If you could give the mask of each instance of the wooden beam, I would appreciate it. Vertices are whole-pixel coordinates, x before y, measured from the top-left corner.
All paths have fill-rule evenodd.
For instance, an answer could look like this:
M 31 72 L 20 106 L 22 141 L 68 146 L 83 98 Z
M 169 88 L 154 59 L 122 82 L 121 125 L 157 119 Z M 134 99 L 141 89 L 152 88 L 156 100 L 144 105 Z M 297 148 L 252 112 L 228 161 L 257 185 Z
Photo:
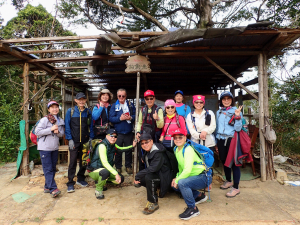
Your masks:
M 243 89 L 249 94 L 253 96 L 257 101 L 258 99 L 258 97 L 257 96 L 252 93 L 254 92 L 252 92 L 239 82 L 232 76 L 223 69 L 212 60 L 209 57 L 205 56 L 204 57 L 205 59 L 211 63 L 222 72 L 238 85 Z
M 91 36 L 72 36 L 54 37 L 47 37 L 33 38 L 29 38 L 11 39 L 1 40 L 0 43 L 22 43 L 35 42 L 39 42 L 56 41 L 74 40 L 79 40 L 94 39 L 98 39 L 102 38 L 101 35 L 93 35 Z
M 26 146 L 26 150 L 23 151 L 23 155 L 21 167 L 21 174 L 25 176 L 29 175 L 29 143 L 28 139 L 29 135 L 29 112 L 28 108 L 29 104 L 28 99 L 29 101 L 29 64 L 27 63 L 25 63 L 23 69 L 23 102 L 24 100 L 23 109 L 23 120 L 25 120 L 25 128 Z
M 263 74 L 264 70 L 264 55 L 261 53 L 258 58 L 258 68 L 259 88 L 259 93 L 261 93 L 259 96 L 259 127 L 260 147 L 260 163 L 261 177 L 261 181 L 266 181 L 266 160 L 265 156 L 266 146 L 265 139 L 263 135 L 262 130 L 264 126 L 264 93 L 263 87 L 264 88 L 263 84 L 264 82 Z
M 243 84 L 244 86 L 248 86 L 253 85 L 258 83 L 258 78 L 258 77 L 251 80 L 244 83 Z M 239 88 L 241 88 L 237 85 L 234 86 L 235 89 Z
M 29 80 L 32 82 L 43 85 L 47 82 L 45 82 L 41 81 L 37 79 L 29 77 Z M 48 87 L 53 88 L 53 89 L 61 91 L 61 88 L 53 85 L 48 85 Z M 65 91 L 69 94 L 72 94 L 72 92 L 68 90 Z
M 94 48 L 76 48 L 72 49 L 61 49 L 45 50 L 41 50 L 25 51 L 20 52 L 24 54 L 26 55 L 31 54 L 51 53 L 64 52 L 71 52 L 88 51 L 94 51 Z
M 69 70 L 82 69 L 86 69 L 89 67 L 87 66 L 74 66 L 72 67 L 55 67 L 52 69 L 57 70 Z

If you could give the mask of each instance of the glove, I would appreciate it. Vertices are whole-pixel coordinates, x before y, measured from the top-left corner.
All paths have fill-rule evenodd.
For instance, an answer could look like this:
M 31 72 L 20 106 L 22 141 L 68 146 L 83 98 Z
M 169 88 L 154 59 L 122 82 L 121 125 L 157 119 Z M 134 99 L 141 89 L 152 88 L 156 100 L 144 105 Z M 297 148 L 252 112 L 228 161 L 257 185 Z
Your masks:
M 74 143 L 75 142 L 71 139 L 70 141 L 69 139 L 69 149 L 72 150 L 75 148 Z

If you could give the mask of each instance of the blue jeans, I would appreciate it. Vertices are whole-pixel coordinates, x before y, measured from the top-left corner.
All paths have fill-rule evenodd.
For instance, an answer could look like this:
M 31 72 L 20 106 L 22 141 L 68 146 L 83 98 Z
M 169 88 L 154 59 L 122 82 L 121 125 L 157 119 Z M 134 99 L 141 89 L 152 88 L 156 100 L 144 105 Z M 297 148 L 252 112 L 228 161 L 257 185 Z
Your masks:
M 56 165 L 58 158 L 58 150 L 52 151 L 44 151 L 40 150 L 39 153 L 40 153 L 40 157 L 42 162 L 43 170 L 45 178 L 45 184 L 44 188 L 50 190 L 50 193 L 56 189 L 58 188 L 54 179 L 56 171 Z
M 198 190 L 206 188 L 208 186 L 207 183 L 207 178 L 204 172 L 201 174 L 196 176 L 192 176 L 184 179 L 179 180 L 178 185 L 178 189 L 176 189 L 174 188 L 175 191 L 180 191 L 186 203 L 189 208 L 194 208 L 195 206 L 195 200 L 199 194 L 200 193 Z

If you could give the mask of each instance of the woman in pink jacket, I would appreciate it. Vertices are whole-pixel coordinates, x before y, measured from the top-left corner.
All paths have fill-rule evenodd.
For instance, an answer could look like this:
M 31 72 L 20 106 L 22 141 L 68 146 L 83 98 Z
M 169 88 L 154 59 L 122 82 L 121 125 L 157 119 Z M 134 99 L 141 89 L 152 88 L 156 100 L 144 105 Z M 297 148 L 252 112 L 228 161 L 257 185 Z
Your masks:
M 172 135 L 176 130 L 180 129 L 184 131 L 186 136 L 187 135 L 187 131 L 184 117 L 179 115 L 176 111 L 176 105 L 174 101 L 175 100 L 169 99 L 165 101 L 165 107 L 166 115 L 164 119 L 164 127 L 163 127 L 161 136 L 159 140 L 160 140 L 167 150 L 173 152 L 174 144 L 173 140 Z

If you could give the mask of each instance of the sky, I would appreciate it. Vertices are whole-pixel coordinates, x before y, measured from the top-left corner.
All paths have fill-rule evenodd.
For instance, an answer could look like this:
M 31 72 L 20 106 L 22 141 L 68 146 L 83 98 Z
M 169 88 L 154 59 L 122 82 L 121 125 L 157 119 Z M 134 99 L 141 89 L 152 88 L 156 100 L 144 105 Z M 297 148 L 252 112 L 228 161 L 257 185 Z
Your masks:
M 17 16 L 17 10 L 12 6 L 11 1 L 12 0 L 5 0 L 6 3 L 2 6 L 0 8 L 0 13 L 4 21 L 3 25 L 7 25 L 5 24 L 12 18 L 16 16 Z M 97 30 L 94 25 L 88 25 L 88 29 L 80 26 L 72 27 L 68 27 L 68 29 L 80 36 L 81 35 L 95 35 L 99 34 L 104 33 L 104 32 Z M 41 4 L 46 8 L 49 13 L 51 13 L 54 17 L 55 13 L 55 8 L 56 0 L 29 0 L 29 3 L 34 6 Z M 253 72 L 245 72 L 243 76 L 244 77 L 238 78 L 239 83 L 240 82 L 244 82 L 252 79 L 257 75 L 257 71 L 253 70 Z M 300 60 L 299 59 L 299 56 L 295 55 L 297 56 L 285 56 L 288 57 L 286 68 L 290 68 L 293 64 L 296 59 Z M 96 43 L 97 42 L 82 42 L 83 47 L 86 48 L 94 48 Z M 283 77 L 286 77 L 286 73 L 285 70 L 277 71 L 275 75 L 280 78 L 282 73 L 284 74 Z M 252 90 L 258 89 L 257 85 L 253 85 L 248 87 L 251 91 Z M 90 51 L 88 54 L 91 55 L 94 53 Z M 239 90 L 236 90 L 236 96 L 238 91 Z M 295 70 L 299 72 L 299 69 Z M 289 72 L 292 74 L 291 70 Z M 56 19 L 60 20 L 60 18 Z M 277 82 L 279 81 L 278 79 Z

